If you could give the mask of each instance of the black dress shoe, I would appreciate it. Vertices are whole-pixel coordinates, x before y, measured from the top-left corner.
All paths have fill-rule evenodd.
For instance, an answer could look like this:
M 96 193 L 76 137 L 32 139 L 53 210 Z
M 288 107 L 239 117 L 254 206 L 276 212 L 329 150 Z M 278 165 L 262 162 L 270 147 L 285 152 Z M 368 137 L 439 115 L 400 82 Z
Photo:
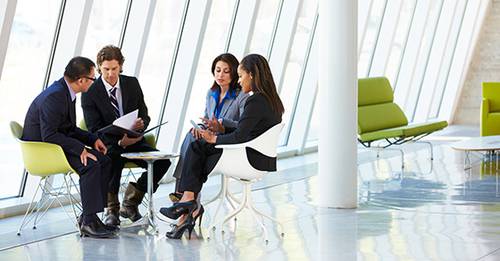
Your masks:
M 172 205 L 174 206 L 169 207 L 165 207 L 160 209 L 160 213 L 171 219 L 178 219 L 181 215 L 186 214 L 191 214 L 197 207 L 196 199 L 191 201 L 185 202 L 179 202 Z
M 82 225 L 80 229 L 81 232 L 81 236 L 86 236 L 94 238 L 110 238 L 115 236 L 115 234 L 107 229 L 105 227 L 103 224 L 96 220 L 88 224 L 82 224 Z
M 108 230 L 112 232 L 116 232 L 119 231 L 119 226 L 117 225 L 108 224 L 104 223 L 99 219 L 98 218 L 98 222 Z M 106 223 L 106 220 L 105 221 Z
M 115 228 L 119 226 L 120 225 L 120 221 L 119 217 L 118 210 L 114 211 L 110 211 L 108 210 L 106 214 L 103 222 L 107 227 L 111 227 Z

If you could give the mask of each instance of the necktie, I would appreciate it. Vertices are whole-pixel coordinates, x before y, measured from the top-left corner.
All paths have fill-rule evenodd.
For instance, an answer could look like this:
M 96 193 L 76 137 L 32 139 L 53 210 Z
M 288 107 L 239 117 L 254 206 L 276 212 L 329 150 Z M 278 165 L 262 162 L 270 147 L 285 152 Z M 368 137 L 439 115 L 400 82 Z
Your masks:
M 116 87 L 113 87 L 110 91 L 110 101 L 113 108 L 114 113 L 116 118 L 119 118 L 120 116 L 119 108 L 118 103 L 116 96 Z

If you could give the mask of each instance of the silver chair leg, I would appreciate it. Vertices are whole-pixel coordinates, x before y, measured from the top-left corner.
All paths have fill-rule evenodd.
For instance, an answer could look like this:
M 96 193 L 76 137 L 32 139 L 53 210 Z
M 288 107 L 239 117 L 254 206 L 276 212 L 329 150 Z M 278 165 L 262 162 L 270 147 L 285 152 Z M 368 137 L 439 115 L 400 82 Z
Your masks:
M 21 231 L 23 228 L 27 223 L 26 221 L 27 217 L 33 213 L 34 207 L 32 208 L 33 203 L 40 188 L 40 184 L 44 178 L 41 178 L 30 203 L 29 204 L 22 221 L 18 229 L 17 234 L 18 236 L 21 235 Z M 37 203 L 38 205 L 38 202 Z
M 430 160 L 432 161 L 434 157 L 433 156 L 433 146 L 431 142 L 426 141 L 422 141 L 418 140 L 420 141 L 415 141 L 415 143 L 421 143 L 428 144 L 430 148 Z

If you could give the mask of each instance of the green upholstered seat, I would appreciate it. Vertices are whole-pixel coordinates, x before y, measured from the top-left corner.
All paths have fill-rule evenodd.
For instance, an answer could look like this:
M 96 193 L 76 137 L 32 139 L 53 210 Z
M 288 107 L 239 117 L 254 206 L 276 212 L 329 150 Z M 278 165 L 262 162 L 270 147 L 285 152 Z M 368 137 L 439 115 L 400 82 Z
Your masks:
M 500 135 L 500 82 L 482 82 L 482 100 L 480 114 L 480 135 L 483 136 Z
M 409 141 L 414 139 L 418 139 L 433 132 L 443 129 L 448 125 L 446 121 L 437 121 L 414 124 L 409 125 L 405 114 L 397 104 L 393 102 L 393 90 L 387 78 L 383 77 L 377 77 L 373 78 L 358 79 L 358 138 L 361 143 L 368 147 L 372 141 L 385 140 L 391 144 L 390 139 L 394 139 L 394 144 L 398 144 L 402 141 Z

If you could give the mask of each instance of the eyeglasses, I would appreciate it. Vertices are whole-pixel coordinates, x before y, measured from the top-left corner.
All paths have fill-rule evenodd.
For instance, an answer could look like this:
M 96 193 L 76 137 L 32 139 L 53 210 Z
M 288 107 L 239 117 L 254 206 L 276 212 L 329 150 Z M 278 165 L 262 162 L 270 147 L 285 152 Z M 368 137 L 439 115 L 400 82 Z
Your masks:
M 84 78 L 88 79 L 92 81 L 95 81 L 96 80 L 95 76 L 94 78 L 86 76 L 82 76 L 82 78 Z

